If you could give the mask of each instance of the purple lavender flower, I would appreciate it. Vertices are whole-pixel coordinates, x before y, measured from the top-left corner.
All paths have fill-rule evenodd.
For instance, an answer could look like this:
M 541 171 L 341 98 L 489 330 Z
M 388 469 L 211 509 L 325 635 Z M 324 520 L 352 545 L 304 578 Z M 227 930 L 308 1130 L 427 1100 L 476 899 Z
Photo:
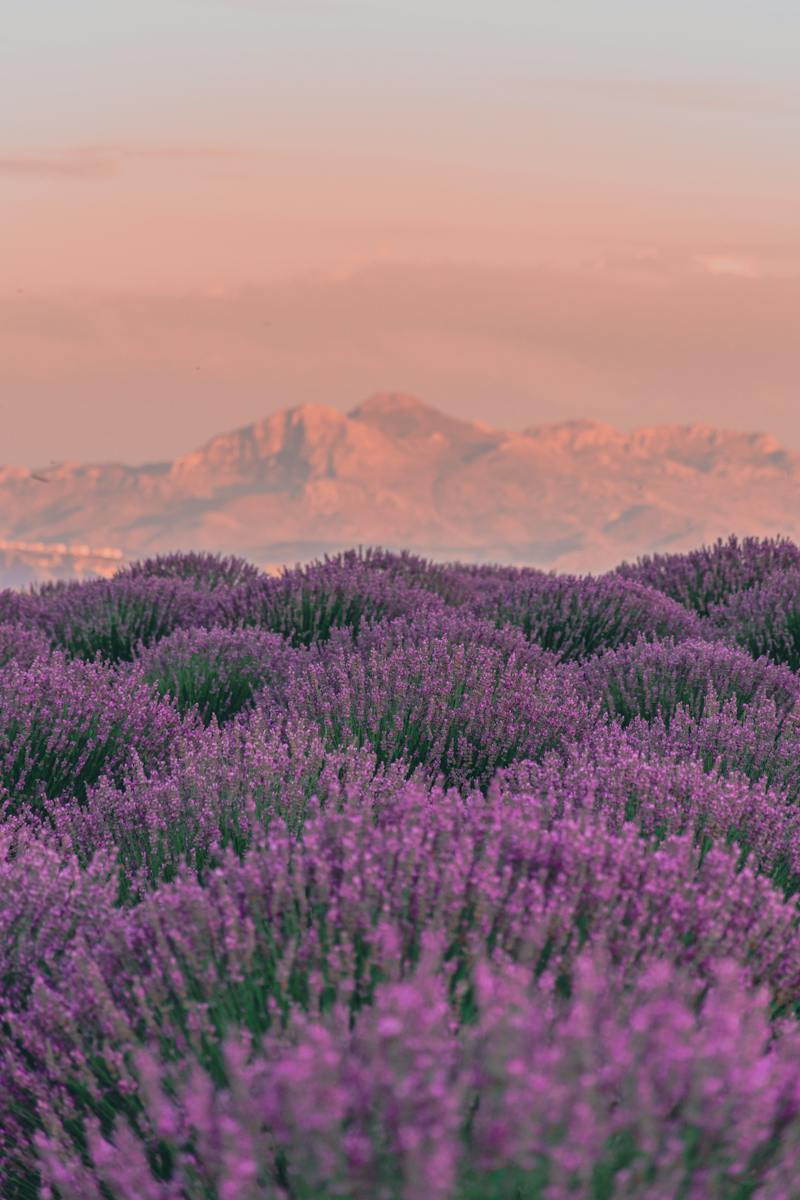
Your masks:
M 789 796 L 768 786 L 761 770 L 752 779 L 744 772 L 748 723 L 736 722 L 730 715 L 722 727 L 734 743 L 729 764 L 704 755 L 705 744 L 715 747 L 714 735 L 721 729 L 712 716 L 700 725 L 711 724 L 706 740 L 697 737 L 698 726 L 681 711 L 668 732 L 659 718 L 650 726 L 638 721 L 624 731 L 619 725 L 599 726 L 583 739 L 545 757 L 541 763 L 519 762 L 498 773 L 493 787 L 508 797 L 530 796 L 552 820 L 583 812 L 602 817 L 611 829 L 621 832 L 629 821 L 635 823 L 646 837 L 662 839 L 674 834 L 691 836 L 701 854 L 712 844 L 736 846 L 741 861 L 770 876 L 777 885 L 791 894 L 800 889 L 800 809 Z
M 300 832 L 308 814 L 323 806 L 358 802 L 377 812 L 392 800 L 405 781 L 405 768 L 400 762 L 383 769 L 370 749 L 347 748 L 335 753 L 327 749 L 314 725 L 293 722 L 277 727 L 261 709 L 224 728 L 192 729 L 173 742 L 169 765 L 155 777 L 137 766 L 119 786 L 106 777 L 89 787 L 83 803 L 68 803 L 62 798 L 45 805 L 46 819 L 85 864 L 100 850 L 117 854 L 122 897 L 131 899 L 176 876 L 184 865 L 201 877 L 219 863 L 220 853 L 230 847 L 240 855 L 259 842 L 272 821 L 279 818 L 294 835 Z
M 345 551 L 339 554 L 325 557 L 323 561 L 313 565 L 320 567 L 326 564 L 349 568 L 367 567 L 373 570 L 383 572 L 412 586 L 426 589 L 441 597 L 447 604 L 460 605 L 468 601 L 473 591 L 472 585 L 461 564 L 432 562 L 407 551 L 393 552 L 377 547 Z
M 605 956 L 605 987 L 634 994 L 658 963 L 685 973 L 684 993 L 694 995 L 713 982 L 719 961 L 735 960 L 748 983 L 765 986 L 758 1011 L 770 1000 L 773 1012 L 792 1010 L 800 993 L 800 938 L 797 909 L 723 848 L 699 854 L 691 836 L 653 845 L 631 824 L 614 833 L 586 813 L 554 819 L 533 797 L 463 797 L 404 786 L 376 811 L 362 800 L 308 816 L 300 841 L 277 821 L 241 859 L 228 851 L 203 881 L 185 872 L 129 910 L 114 907 L 109 891 L 96 890 L 92 937 L 72 922 L 63 936 L 56 973 L 37 971 L 35 954 L 26 969 L 33 982 L 21 1003 L 11 1003 L 5 1018 L 12 1037 L 7 1070 L 16 1094 L 29 1096 L 39 1118 L 69 1141 L 72 1120 L 127 1107 L 130 1095 L 141 1095 L 133 1062 L 138 1047 L 159 1044 L 175 1062 L 198 1063 L 220 1089 L 230 1082 L 222 1048 L 227 1032 L 282 1040 L 304 1013 L 313 1022 L 341 1009 L 332 1052 L 345 1053 L 349 1025 L 381 1000 L 381 983 L 397 985 L 416 1013 L 415 980 L 428 970 L 438 976 L 450 1000 L 444 1026 L 467 1031 L 480 1013 L 481 962 L 505 980 L 523 979 L 545 997 L 578 992 L 586 947 Z M 398 1064 L 408 1060 L 420 1016 L 414 1014 L 406 1032 L 396 1023 Z M 397 1066 L 395 1086 L 414 1092 L 413 1077 Z M 670 1049 L 650 1064 L 666 1071 Z M 553 1048 L 568 1053 L 567 1030 Z M 364 1111 L 377 1103 L 368 1090 Z
M 494 622 L 474 615 L 469 609 L 437 606 L 406 616 L 366 623 L 354 634 L 348 627 L 331 630 L 329 647 L 320 647 L 316 654 L 325 659 L 337 646 L 346 654 L 367 654 L 374 649 L 381 653 L 404 649 L 422 641 L 441 640 L 451 649 L 480 645 L 498 654 L 506 664 L 513 660 L 517 667 L 537 676 L 547 669 L 559 665 L 561 677 L 566 679 L 571 671 L 576 681 L 583 680 L 578 664 L 560 664 L 559 656 L 528 640 L 522 630 L 513 625 L 497 626 Z
M 796 1194 L 800 1141 L 800 693 L 790 645 L 800 550 L 786 542 L 735 540 L 685 556 L 658 557 L 601 579 L 550 576 L 530 569 L 435 563 L 382 550 L 352 551 L 270 579 L 241 561 L 200 554 L 160 556 L 95 584 L 59 584 L 0 598 L 0 1193 L 12 1200 L 419 1200 L 568 1200 L 577 1196 L 786 1200 Z
M 35 623 L 41 607 L 41 601 L 38 595 L 32 590 L 23 591 L 11 589 L 2 589 L 0 593 L 0 623 L 9 623 L 22 624 L 29 627 Z
M 100 1196 L 99 1179 L 116 1200 L 296 1195 L 366 1200 L 383 1195 L 407 1199 L 527 1195 L 559 1199 L 592 1194 L 601 1179 L 605 1195 L 726 1197 L 747 1190 L 778 1200 L 793 1178 L 800 1127 L 800 1033 L 787 1029 L 773 1045 L 763 992 L 752 992 L 737 965 L 721 959 L 706 995 L 666 962 L 652 965 L 630 990 L 612 977 L 602 955 L 580 959 L 570 1000 L 531 986 L 522 972 L 478 964 L 477 1020 L 459 1033 L 451 1023 L 444 982 L 423 968 L 412 983 L 385 983 L 351 1028 L 341 1008 L 317 1019 L 297 1018 L 286 1037 L 265 1036 L 254 1056 L 251 1041 L 230 1036 L 225 1045 L 226 1088 L 218 1089 L 203 1069 L 181 1070 L 149 1051 L 136 1056 L 146 1109 L 135 1125 L 146 1133 L 144 1142 L 120 1119 L 106 1132 L 95 1118 L 89 1125 L 90 1174 L 56 1125 L 36 1139 L 42 1178 L 66 1200 Z M 169 1147 L 169 1178 L 157 1175 L 145 1148 Z
M 755 781 L 762 781 L 793 804 L 800 796 L 800 712 L 783 712 L 772 697 L 758 698 L 743 706 L 732 697 L 720 703 L 709 697 L 702 716 L 695 719 L 687 710 L 679 706 L 667 726 L 661 716 L 646 722 L 636 718 L 628 727 L 632 736 L 650 754 L 690 758 L 701 763 L 706 770 L 723 774 L 740 773 Z

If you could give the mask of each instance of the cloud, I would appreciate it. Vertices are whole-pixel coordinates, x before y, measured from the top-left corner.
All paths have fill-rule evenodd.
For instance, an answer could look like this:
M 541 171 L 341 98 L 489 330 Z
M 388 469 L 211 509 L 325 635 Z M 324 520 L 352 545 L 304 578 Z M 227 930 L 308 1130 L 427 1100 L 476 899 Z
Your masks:
M 727 275 L 745 278 L 756 278 L 763 273 L 755 259 L 738 256 L 708 255 L 698 257 L 697 261 L 701 268 L 712 275 Z
M 655 79 L 629 77 L 624 78 L 612 78 L 544 80 L 545 86 L 559 90 L 566 90 L 626 104 L 639 103 L 690 110 L 731 114 L 776 115 L 800 112 L 800 93 L 743 82 L 708 83 L 704 81 Z
M 41 178 L 62 177 L 91 180 L 110 178 L 119 174 L 126 162 L 138 159 L 176 161 L 226 158 L 241 153 L 234 147 L 192 145 L 138 145 L 98 144 L 94 145 L 70 147 L 60 151 L 4 155 L 0 154 L 0 175 L 24 178 Z
M 731 276 L 746 279 L 792 279 L 800 276 L 800 260 L 785 259 L 773 261 L 750 256 L 731 254 L 707 254 L 696 256 L 695 263 L 707 274 L 719 276 Z
M 5 333 L 85 341 L 88 347 L 136 345 L 159 354 L 203 343 L 231 355 L 299 356 L 349 346 L 376 348 L 390 341 L 426 334 L 502 347 L 524 355 L 539 350 L 564 354 L 607 369 L 629 360 L 647 374 L 656 364 L 665 369 L 679 354 L 698 363 L 716 363 L 720 338 L 726 342 L 724 370 L 739 356 L 775 354 L 798 366 L 797 339 L 788 315 L 799 298 L 800 272 L 788 269 L 798 256 L 787 250 L 783 258 L 724 250 L 686 255 L 659 255 L 656 247 L 631 248 L 631 252 L 575 267 L 493 267 L 467 263 L 376 263 L 347 275 L 278 281 L 248 286 L 169 293 L 108 292 L 61 297 L 29 294 L 0 297 Z
M 74 150 L 59 153 L 23 155 L 0 155 L 0 174 L 7 176 L 30 177 L 69 177 L 81 179 L 92 179 L 105 178 L 115 175 L 118 169 L 118 159 L 102 153 Z
M 230 146 L 196 145 L 171 145 L 153 145 L 103 146 L 90 148 L 97 151 L 116 154 L 121 158 L 152 158 L 177 160 L 211 158 L 228 158 L 242 153 L 238 148 Z

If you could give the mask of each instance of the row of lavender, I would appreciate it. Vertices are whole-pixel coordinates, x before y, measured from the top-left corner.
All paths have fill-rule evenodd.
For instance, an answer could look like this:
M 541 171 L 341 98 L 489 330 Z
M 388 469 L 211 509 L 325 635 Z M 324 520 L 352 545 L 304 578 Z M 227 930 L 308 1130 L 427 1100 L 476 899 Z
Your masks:
M 732 540 L 686 555 L 646 559 L 600 578 L 553 577 L 534 570 L 431 564 L 409 555 L 358 552 L 270 579 L 240 560 L 181 554 L 136 564 L 109 580 L 0 593 L 0 1186 L 3 1199 L 114 1200 L 560 1200 L 567 1197 L 800 1198 L 800 548 L 782 540 Z

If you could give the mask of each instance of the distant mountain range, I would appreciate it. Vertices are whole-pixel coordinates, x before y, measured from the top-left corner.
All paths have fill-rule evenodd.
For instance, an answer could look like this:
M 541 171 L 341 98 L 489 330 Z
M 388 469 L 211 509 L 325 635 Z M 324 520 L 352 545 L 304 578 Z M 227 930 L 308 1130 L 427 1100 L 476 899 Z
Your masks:
M 800 457 L 763 434 L 744 434 L 700 425 L 643 427 L 628 433 L 588 420 L 540 425 L 516 433 L 450 417 L 413 397 L 389 392 L 373 396 L 346 414 L 321 404 L 287 408 L 243 428 L 214 437 L 201 448 L 174 461 L 137 466 L 65 462 L 46 468 L 0 467 L 0 585 L 17 586 L 35 578 L 112 573 L 120 561 L 177 549 L 240 554 L 263 566 L 292 563 L 361 543 L 409 549 L 433 558 L 524 563 L 567 571 L 601 571 L 644 552 L 683 550 L 730 533 L 800 537 Z

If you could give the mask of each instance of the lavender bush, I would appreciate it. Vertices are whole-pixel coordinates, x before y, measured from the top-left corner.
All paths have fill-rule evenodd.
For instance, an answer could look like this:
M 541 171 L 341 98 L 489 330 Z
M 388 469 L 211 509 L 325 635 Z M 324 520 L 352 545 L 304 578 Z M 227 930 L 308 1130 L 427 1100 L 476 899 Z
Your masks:
M 26 668 L 13 661 L 0 670 L 0 801 L 10 812 L 27 803 L 41 807 L 45 801 L 71 796 L 84 801 L 88 787 L 103 775 L 120 780 L 136 759 L 146 770 L 166 761 L 181 724 L 178 710 L 158 698 L 146 684 L 126 678 L 101 664 L 67 660 L 56 652 L 49 658 L 39 658 Z
M 501 624 L 510 623 L 520 628 L 528 639 L 568 660 L 583 659 L 638 639 L 672 637 L 678 639 L 703 636 L 703 628 L 698 619 L 675 601 L 636 582 L 610 577 L 601 579 L 546 575 L 539 572 L 525 571 L 508 580 L 490 578 L 487 586 L 478 587 L 471 605 L 477 613 Z
M 116 573 L 115 579 L 153 577 L 179 579 L 191 582 L 196 588 L 211 589 L 226 586 L 235 586 L 262 577 L 262 572 L 254 565 L 239 557 L 202 552 L 181 553 L 177 552 L 133 562 Z
M 668 726 L 660 715 L 651 721 L 634 720 L 628 728 L 639 744 L 652 754 L 673 755 L 696 760 L 707 770 L 723 774 L 742 773 L 754 781 L 761 781 L 783 794 L 787 801 L 794 803 L 800 800 L 800 712 L 783 713 L 772 698 L 758 698 L 743 707 L 732 697 L 724 702 L 708 700 L 702 717 L 694 719 L 687 710 L 679 706 Z
M 353 653 L 340 641 L 295 667 L 282 705 L 270 709 L 274 721 L 279 721 L 283 710 L 290 718 L 314 722 L 331 751 L 351 746 L 370 746 L 380 764 L 403 760 L 410 773 L 421 768 L 432 781 L 440 780 L 447 784 L 488 783 L 498 769 L 518 759 L 538 756 L 592 726 L 592 707 L 581 698 L 570 673 L 551 666 L 535 674 L 495 647 L 474 643 L 456 643 L 444 636 L 418 638 L 406 644 L 382 629 L 366 648 Z
M 654 731 L 640 722 L 625 730 L 617 724 L 598 727 L 579 742 L 569 744 L 559 753 L 548 753 L 540 763 L 522 761 L 499 772 L 492 786 L 505 795 L 532 797 L 552 819 L 583 812 L 602 816 L 612 830 L 620 830 L 631 822 L 646 836 L 660 841 L 674 834 L 689 835 L 702 855 L 712 844 L 735 847 L 741 861 L 768 875 L 788 895 L 800 890 L 800 809 L 790 794 L 769 787 L 761 773 L 754 779 L 734 765 L 704 761 L 699 749 L 682 739 L 682 733 L 695 727 L 681 714 L 671 737 L 659 720 Z M 661 735 L 657 745 L 647 735 L 649 731 Z M 735 735 L 736 723 L 727 726 Z
M 482 646 L 496 653 L 504 663 L 512 663 L 537 677 L 546 669 L 559 665 L 559 656 L 528 640 L 520 629 L 512 625 L 497 626 L 494 622 L 474 615 L 468 609 L 436 606 L 430 609 L 423 609 L 412 616 L 405 616 L 362 624 L 356 634 L 348 628 L 332 629 L 327 647 L 320 647 L 315 653 L 316 657 L 326 657 L 337 647 L 347 655 L 367 653 L 374 650 L 381 654 L 409 649 L 414 643 L 440 641 L 452 651 L 457 647 Z M 579 668 L 570 664 L 561 664 L 560 675 L 565 680 L 571 671 L 576 681 L 580 680 Z
M 430 561 L 406 551 L 394 552 L 375 547 L 346 551 L 336 555 L 328 556 L 314 567 L 330 564 L 352 570 L 357 567 L 366 567 L 386 574 L 413 586 L 423 588 L 432 592 L 449 604 L 462 606 L 470 597 L 474 588 L 468 574 L 460 564 L 443 564 Z
M 175 877 L 184 865 L 201 877 L 220 862 L 220 854 L 228 848 L 242 856 L 277 817 L 295 835 L 299 833 L 310 810 L 357 800 L 377 811 L 391 801 L 405 781 L 406 769 L 402 762 L 383 768 L 371 750 L 349 747 L 336 753 L 327 749 L 314 725 L 294 721 L 277 727 L 263 711 L 255 710 L 246 718 L 221 729 L 193 730 L 174 744 L 169 765 L 155 776 L 137 765 L 119 786 L 107 777 L 90 787 L 83 803 L 60 800 L 44 805 L 45 820 L 85 865 L 100 851 L 117 855 L 122 898 L 138 896 Z
M 206 725 L 214 718 L 222 725 L 251 703 L 254 693 L 272 685 L 279 689 L 287 677 L 290 664 L 296 657 L 286 641 L 278 635 L 255 629 L 233 630 L 219 627 L 178 630 L 148 646 L 141 646 L 135 660 L 138 671 L 145 681 L 154 685 L 159 694 L 172 696 L 182 713 L 195 708 Z
M 2 589 L 0 593 L 0 623 L 24 624 L 28 627 L 34 626 L 41 607 L 41 599 L 33 590 L 21 591 L 10 589 Z
M 663 641 L 641 642 L 600 655 L 584 665 L 583 672 L 589 695 L 601 698 L 605 710 L 625 725 L 637 717 L 648 721 L 660 716 L 667 725 L 680 707 L 695 719 L 701 718 L 709 705 L 713 706 L 733 699 L 740 717 L 748 705 L 763 699 L 771 700 L 779 713 L 786 714 L 800 706 L 800 679 L 788 668 L 776 665 L 764 656 L 755 660 L 748 654 L 721 644 L 690 640 L 677 644 Z
M 71 583 L 49 597 L 42 597 L 39 623 L 47 633 L 53 645 L 73 657 L 91 660 L 99 655 L 109 662 L 131 661 L 139 645 L 149 645 L 179 628 L 213 624 L 217 616 L 218 602 L 212 593 L 201 591 L 184 579 L 121 575 L 110 580 Z
M 409 584 L 392 574 L 376 570 L 360 561 L 351 564 L 331 560 L 288 572 L 279 577 L 265 577 L 256 581 L 250 581 L 230 590 L 226 603 L 226 623 L 234 625 L 256 625 L 280 634 L 297 647 L 325 641 L 335 628 L 347 628 L 356 633 L 363 623 L 406 615 L 411 616 L 443 602 L 429 590 Z
M 743 1197 L 756 1194 L 772 1200 L 794 1195 L 800 1128 L 800 1036 L 792 1028 L 773 1046 L 762 994 L 751 992 L 732 963 L 719 961 L 713 985 L 701 999 L 684 977 L 661 962 L 644 973 L 633 992 L 620 987 L 602 961 L 581 960 L 569 1002 L 548 991 L 532 993 L 524 972 L 479 967 L 477 1019 L 460 1035 L 454 1030 L 441 978 L 423 972 L 413 983 L 385 984 L 352 1026 L 339 1007 L 323 1020 L 297 1020 L 286 1038 L 265 1037 L 254 1060 L 249 1039 L 229 1039 L 223 1052 L 228 1086 L 219 1092 L 201 1067 L 179 1072 L 145 1051 L 136 1059 L 144 1100 L 145 1142 L 119 1118 L 107 1132 L 94 1120 L 88 1136 L 89 1169 L 60 1139 L 58 1128 L 36 1139 L 44 1179 L 65 1200 L 101 1200 L 101 1181 L 118 1200 L 224 1197 L 420 1198 L 567 1200 L 574 1196 Z
M 772 573 L 800 567 L 800 548 L 786 538 L 762 538 L 748 537 L 741 540 L 732 535 L 728 540 L 719 539 L 711 546 L 705 546 L 687 553 L 644 556 L 634 564 L 624 563 L 617 568 L 615 574 L 656 589 L 704 616 L 709 614 L 713 606 L 722 603 L 730 596 L 764 582 Z
M 506 975 L 520 969 L 531 984 L 565 997 L 574 992 L 587 946 L 605 956 L 608 984 L 635 990 L 654 964 L 670 964 L 698 987 L 713 984 L 715 964 L 726 957 L 738 963 L 748 985 L 764 984 L 761 1006 L 774 1013 L 792 1011 L 800 986 L 800 944 L 796 912 L 768 885 L 720 849 L 699 859 L 690 839 L 675 839 L 655 848 L 630 827 L 614 835 L 595 820 L 543 820 L 535 803 L 428 794 L 406 786 L 376 819 L 359 802 L 309 818 L 300 843 L 279 823 L 240 860 L 229 853 L 204 882 L 185 875 L 127 911 L 113 908 L 101 874 L 95 885 L 96 903 L 105 908 L 101 929 L 88 941 L 78 932 L 64 932 L 57 979 L 37 973 L 24 1003 L 12 1003 L 5 1014 L 13 1045 L 6 1068 L 18 1115 L 24 1111 L 23 1097 L 45 1126 L 80 1145 L 83 1119 L 111 1122 L 115 1113 L 136 1114 L 136 1047 L 159 1047 L 172 1062 L 195 1061 L 222 1088 L 228 1079 L 221 1047 L 227 1031 L 238 1029 L 251 1039 L 282 1034 L 303 1012 L 316 1021 L 340 1007 L 354 1019 L 375 1003 L 382 982 L 409 985 L 411 996 L 424 965 L 447 981 L 448 1024 L 455 1030 L 473 1025 L 479 1002 L 481 962 Z M 400 1075 L 408 1048 L 399 1042 L 396 1053 Z
M 30 666 L 38 657 L 48 657 L 51 647 L 44 633 L 38 629 L 18 622 L 2 622 L 0 626 L 0 669 L 12 661 L 22 667 Z
M 725 602 L 710 609 L 710 618 L 730 640 L 745 648 L 751 656 L 765 656 L 796 671 L 800 668 L 800 568 L 772 574 L 761 584 L 743 592 L 734 594 Z

